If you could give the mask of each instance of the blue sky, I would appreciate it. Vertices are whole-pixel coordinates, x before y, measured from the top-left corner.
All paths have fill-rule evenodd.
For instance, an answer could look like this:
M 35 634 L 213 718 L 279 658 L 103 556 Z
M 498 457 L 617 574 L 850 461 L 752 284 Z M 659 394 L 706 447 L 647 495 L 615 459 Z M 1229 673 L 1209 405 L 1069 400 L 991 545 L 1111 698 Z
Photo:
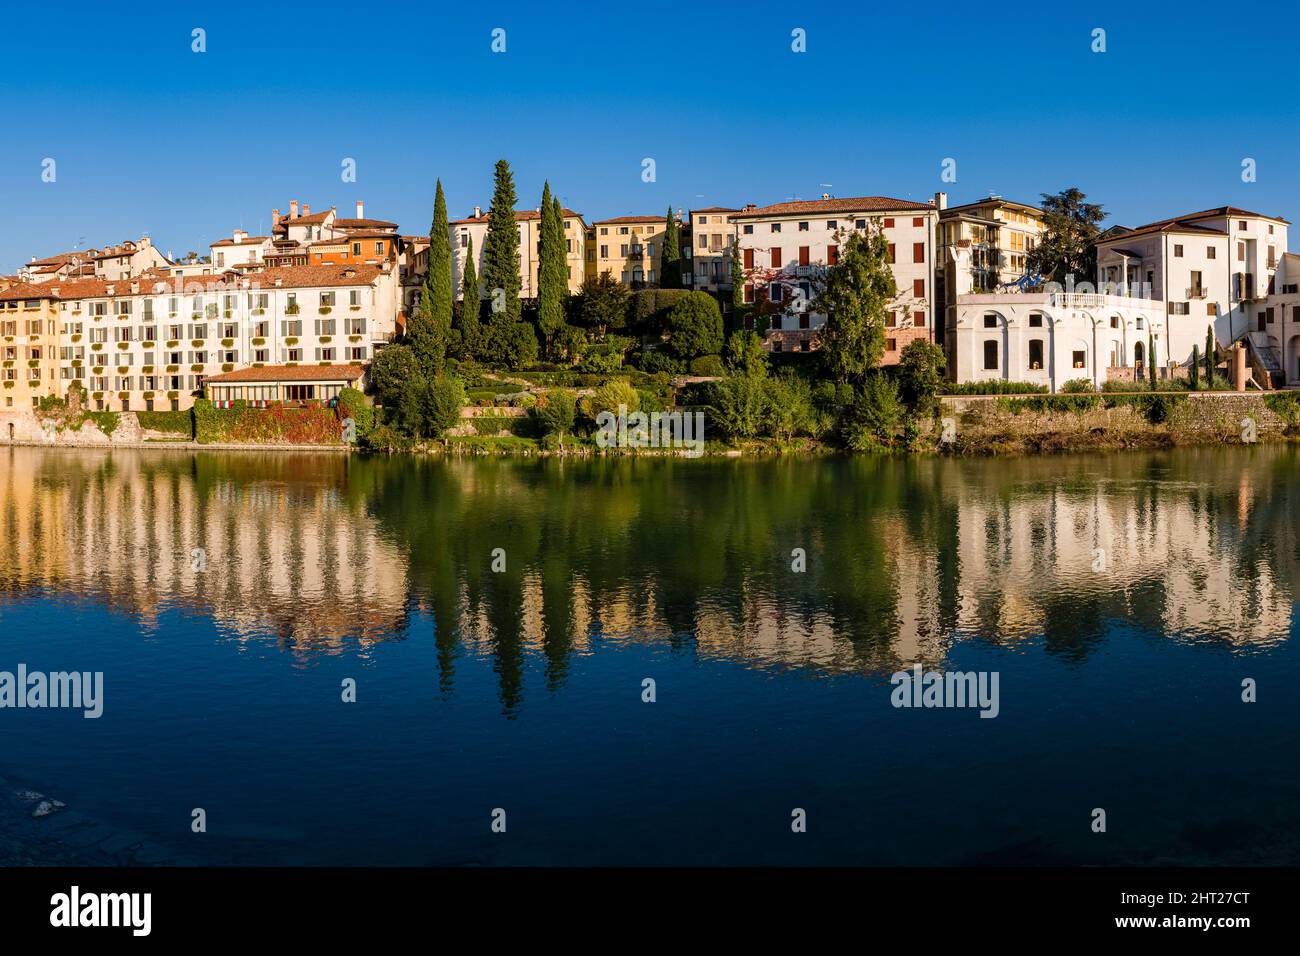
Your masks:
M 1017 3 L 997 4 L 853 4 L 606 4 L 596 16 L 568 4 L 260 5 L 222 10 L 191 5 L 23 4 L 9 7 L 0 34 L 0 98 L 8 128 L 0 144 L 0 272 L 32 257 L 149 234 L 164 251 L 201 250 L 236 227 L 265 232 L 273 206 L 285 211 L 291 198 L 349 213 L 362 198 L 368 216 L 397 220 L 405 233 L 428 232 L 435 178 L 442 177 L 453 219 L 490 202 L 492 164 L 511 160 L 522 206 L 535 206 L 547 177 L 566 204 L 592 219 L 684 207 L 871 193 L 923 200 L 943 188 L 955 204 L 995 192 L 1024 201 L 1076 184 L 1126 225 L 1226 203 L 1294 219 L 1300 216 L 1300 132 L 1288 82 L 1299 18 L 1294 6 L 1251 10 L 1256 29 L 1230 30 L 1234 10 L 1221 4 Z M 207 52 L 191 52 L 191 29 L 206 29 Z M 494 27 L 506 29 L 506 54 L 489 50 Z M 957 182 L 940 182 L 941 162 L 957 160 Z M 1257 160 L 1257 182 L 1241 182 L 1241 161 Z M 1091 52 L 1092 29 L 1106 29 L 1106 53 Z M 357 182 L 340 181 L 343 159 L 356 159 Z M 790 51 L 794 28 L 806 30 L 807 53 Z M 57 181 L 41 182 L 42 159 L 57 161 Z M 655 158 L 657 181 L 641 181 L 644 157 Z

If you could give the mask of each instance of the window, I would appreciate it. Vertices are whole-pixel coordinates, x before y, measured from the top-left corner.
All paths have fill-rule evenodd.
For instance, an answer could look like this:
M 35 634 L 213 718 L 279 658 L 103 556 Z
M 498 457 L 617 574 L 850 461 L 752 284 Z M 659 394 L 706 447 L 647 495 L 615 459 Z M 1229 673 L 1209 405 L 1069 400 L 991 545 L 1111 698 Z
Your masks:
M 781 223 L 777 222 L 770 225 L 770 231 L 773 233 L 781 233 Z
M 890 264 L 894 264 L 896 260 L 896 247 L 894 243 L 888 243 L 888 260 Z
M 895 220 L 892 218 L 885 218 L 883 221 L 883 228 L 893 228 L 895 225 Z
M 772 267 L 779 268 L 782 264 L 782 256 L 780 247 L 773 247 L 771 250 L 771 259 L 770 259 Z
M 1118 329 L 1120 326 L 1120 321 L 1118 316 L 1111 315 L 1110 320 L 1110 328 L 1114 329 Z
M 827 249 L 827 260 L 829 265 L 834 265 L 838 264 L 838 245 L 829 245 Z
M 809 231 L 809 222 L 805 221 L 798 222 L 798 231 L 805 232 Z
M 993 313 L 986 313 L 983 317 L 983 322 L 984 328 L 998 328 L 998 316 Z
M 799 266 L 808 266 L 810 263 L 810 247 L 806 246 L 799 246 Z
M 925 279 L 915 279 L 913 282 L 913 297 L 920 299 L 925 297 Z
M 1174 257 L 1179 258 L 1183 257 L 1183 246 L 1180 244 L 1174 244 Z
M 832 232 L 836 231 L 837 227 L 837 220 L 826 220 L 826 228 Z
M 1043 314 L 1035 313 L 1029 316 L 1029 327 L 1043 327 Z
M 1041 370 L 1043 367 L 1044 345 L 1043 340 L 1039 339 L 1031 339 L 1028 344 L 1028 368 L 1031 370 Z
M 912 223 L 913 227 L 924 227 L 924 217 L 914 217 Z
M 913 244 L 913 263 L 925 263 L 925 244 L 920 242 Z
M 754 269 L 754 249 L 745 249 L 743 252 L 743 263 L 745 269 Z
M 925 316 L 926 314 L 924 310 L 913 311 L 913 325 L 916 327 L 925 327 Z
M 866 228 L 866 219 L 857 219 L 855 222 L 855 229 L 861 230 Z
M 1086 367 L 1086 352 L 1081 350 L 1076 350 L 1072 352 L 1072 364 L 1074 369 L 1082 369 Z
M 1206 250 L 1206 258 L 1212 260 L 1216 258 L 1217 252 L 1216 247 L 1212 246 L 1208 246 Z
M 886 338 L 886 351 L 892 352 L 897 350 L 897 340 L 894 338 Z
M 1136 329 L 1141 330 L 1145 328 L 1144 319 L 1140 317 L 1138 317 L 1135 322 Z
M 747 224 L 743 226 L 743 234 L 749 235 L 753 234 L 753 224 Z
M 995 370 L 999 368 L 998 353 L 998 343 L 995 341 L 985 341 L 983 344 L 983 366 L 985 370 Z

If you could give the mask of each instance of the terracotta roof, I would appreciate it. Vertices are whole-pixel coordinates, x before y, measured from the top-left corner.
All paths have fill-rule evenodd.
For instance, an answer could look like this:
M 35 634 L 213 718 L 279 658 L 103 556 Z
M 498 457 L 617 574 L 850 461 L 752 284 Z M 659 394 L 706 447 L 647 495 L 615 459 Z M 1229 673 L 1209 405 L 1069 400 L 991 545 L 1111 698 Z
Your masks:
M 210 244 L 214 247 L 221 246 L 226 246 L 260 244 L 272 238 L 268 236 L 246 236 L 236 243 L 233 237 L 219 240 Z
M 57 298 L 64 300 L 129 295 L 187 294 L 193 291 L 253 291 L 278 288 L 306 288 L 369 285 L 384 271 L 379 267 L 368 265 L 325 264 L 319 265 L 276 267 L 242 276 L 227 270 L 214 275 L 186 276 L 145 276 L 124 280 L 83 279 L 51 282 L 48 286 L 58 290 Z M 137 282 L 140 291 L 131 293 L 131 282 Z
M 1107 238 L 1102 238 L 1099 243 L 1110 242 L 1122 238 L 1166 232 L 1207 233 L 1217 235 L 1228 235 L 1224 230 L 1197 225 L 1197 221 L 1206 219 L 1243 217 L 1264 219 L 1284 224 L 1290 224 L 1289 220 L 1279 217 L 1270 216 L 1230 206 L 1223 206 L 1157 221 L 1143 225 Z
M 1041 208 L 1032 204 L 1024 203 L 997 196 L 990 196 L 982 199 L 949 207 L 941 212 L 950 212 L 968 209 L 993 204 L 1031 210 L 1041 214 Z
M 48 285 L 44 284 L 18 283 L 0 291 L 0 300 L 50 299 L 55 298 L 52 294 Z
M 736 220 L 781 215 L 792 215 L 808 213 L 841 213 L 903 211 L 935 211 L 931 204 L 878 196 L 868 197 L 855 197 L 786 202 L 733 213 L 730 218 Z
M 698 213 L 729 213 L 740 212 L 738 208 L 728 207 L 712 206 L 689 210 L 691 214 Z
M 300 225 L 314 225 L 323 223 L 334 211 L 331 209 L 324 212 L 299 217 L 290 219 L 281 219 L 279 225 L 286 227 Z
M 536 220 L 541 218 L 540 212 L 536 210 L 515 210 L 515 221 L 527 221 Z M 451 225 L 486 223 L 490 220 L 490 213 L 485 213 L 478 217 L 472 217 L 451 221 Z M 564 218 L 573 218 L 582 219 L 581 214 L 568 208 L 562 208 L 562 214 Z
M 333 225 L 337 228 L 350 230 L 361 229 L 372 229 L 395 230 L 399 227 L 396 223 L 383 220 L 365 218 L 355 219 L 336 218 Z
M 362 365 L 331 365 L 327 366 L 313 365 L 272 365 L 259 367 L 251 367 L 209 377 L 205 382 L 212 384 L 251 382 L 308 381 L 354 381 L 364 376 L 365 370 Z
M 630 215 L 595 221 L 591 225 L 597 225 L 643 223 L 652 222 L 666 225 L 666 220 L 664 215 Z

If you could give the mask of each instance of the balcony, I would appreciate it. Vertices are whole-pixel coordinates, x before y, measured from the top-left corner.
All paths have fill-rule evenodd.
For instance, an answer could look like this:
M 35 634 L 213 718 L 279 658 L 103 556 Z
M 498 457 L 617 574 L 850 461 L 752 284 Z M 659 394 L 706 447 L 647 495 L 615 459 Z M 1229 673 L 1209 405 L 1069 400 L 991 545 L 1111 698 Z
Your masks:
M 1205 299 L 1207 296 L 1207 292 L 1205 288 L 1201 286 L 1192 286 L 1187 289 L 1186 299 Z

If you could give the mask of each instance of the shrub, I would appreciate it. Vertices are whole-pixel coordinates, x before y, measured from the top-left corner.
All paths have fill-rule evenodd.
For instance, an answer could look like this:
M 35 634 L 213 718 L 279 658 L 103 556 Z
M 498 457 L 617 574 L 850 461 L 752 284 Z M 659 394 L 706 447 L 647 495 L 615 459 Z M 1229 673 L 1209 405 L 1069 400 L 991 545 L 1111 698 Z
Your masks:
M 663 373 L 674 375 L 682 374 L 686 369 L 686 364 L 663 349 L 643 349 L 633 354 L 633 359 L 637 368 L 648 374 Z
M 145 411 L 137 412 L 137 419 L 142 427 L 149 430 L 192 437 L 193 433 L 193 416 L 190 410 L 184 411 Z
M 765 425 L 770 396 L 766 387 L 766 378 L 762 376 L 737 374 L 732 374 L 713 384 L 710 390 L 710 403 L 714 412 L 713 417 L 721 431 L 731 438 L 747 439 L 757 436 Z
M 726 373 L 720 355 L 706 355 L 695 359 L 690 364 L 690 374 L 694 376 L 709 377 L 721 377 Z
M 787 441 L 799 434 L 813 434 L 818 432 L 818 414 L 813 402 L 812 389 L 805 379 L 792 374 L 766 379 L 767 397 L 765 412 L 765 430 L 773 437 Z
M 546 394 L 544 403 L 540 403 L 534 408 L 532 413 L 538 424 L 543 436 L 558 435 L 561 441 L 565 435 L 572 432 L 576 415 L 576 396 L 572 392 L 565 390 L 552 390 Z
M 1096 389 L 1092 381 L 1086 378 L 1076 378 L 1065 382 L 1061 387 L 1060 392 L 1068 394 L 1094 393 Z
M 945 383 L 941 393 L 952 395 L 996 395 L 1019 394 L 1044 394 L 1048 392 L 1048 386 L 1025 382 L 1014 382 L 999 380 L 985 380 L 958 384 L 954 383 Z
M 680 358 L 688 360 L 703 355 L 714 355 L 721 352 L 723 344 L 723 323 L 720 309 L 715 298 L 703 292 L 690 292 L 669 311 L 667 318 L 667 330 L 669 338 L 669 348 Z
M 625 380 L 618 379 L 608 382 L 596 389 L 594 393 L 584 401 L 585 409 L 588 416 L 594 419 L 602 412 L 608 411 L 617 414 L 621 405 L 625 406 L 628 412 L 640 410 L 640 398 L 635 388 Z
M 842 432 L 846 445 L 855 450 L 872 450 L 891 444 L 897 427 L 903 420 L 905 411 L 896 382 L 887 375 L 877 373 L 869 377 L 846 414 L 842 428 Z
M 766 352 L 763 348 L 760 336 L 755 331 L 742 329 L 732 333 L 727 341 L 726 352 L 726 359 L 729 366 L 744 374 L 766 374 L 769 360 Z
M 355 422 L 357 436 L 360 441 L 373 429 L 375 421 L 374 409 L 366 400 L 364 396 L 358 389 L 348 387 L 340 391 L 336 408 L 336 412 L 340 422 L 350 418 Z
M 920 412 L 928 412 L 937 405 L 935 397 L 944 384 L 943 373 L 946 366 L 946 358 L 942 348 L 922 339 L 915 339 L 902 349 L 897 372 L 901 397 L 911 407 Z

